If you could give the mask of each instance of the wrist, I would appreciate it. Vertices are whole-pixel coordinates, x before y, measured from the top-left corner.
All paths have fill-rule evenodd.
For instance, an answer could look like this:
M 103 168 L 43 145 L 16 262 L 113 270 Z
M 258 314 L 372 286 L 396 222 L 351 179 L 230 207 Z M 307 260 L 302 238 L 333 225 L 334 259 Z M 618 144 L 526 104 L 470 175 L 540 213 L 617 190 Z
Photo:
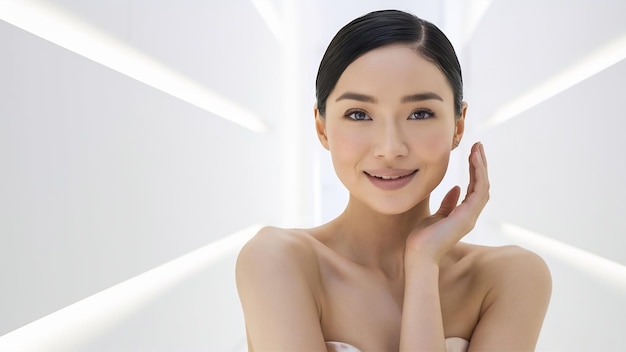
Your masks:
M 407 273 L 416 271 L 421 272 L 435 272 L 437 275 L 439 271 L 439 260 L 438 260 L 432 256 L 426 255 L 419 255 L 416 253 L 405 253 L 404 263 L 405 267 L 405 271 Z

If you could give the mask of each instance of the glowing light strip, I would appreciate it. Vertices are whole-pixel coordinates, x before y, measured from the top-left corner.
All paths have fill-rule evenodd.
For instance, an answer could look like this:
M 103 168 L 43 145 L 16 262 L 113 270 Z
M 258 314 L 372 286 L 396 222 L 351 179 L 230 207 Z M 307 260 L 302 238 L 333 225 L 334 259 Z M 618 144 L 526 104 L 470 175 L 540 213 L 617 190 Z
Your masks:
M 475 30 L 482 19 L 487 10 L 490 6 L 493 0 L 470 0 L 468 6 L 468 10 L 466 14 L 464 26 L 462 46 L 465 47 L 469 44 L 471 38 Z
M 258 117 L 203 86 L 176 72 L 135 49 L 116 40 L 107 34 L 48 4 L 29 1 L 14 1 L 2 0 L 0 4 L 0 19 L 73 52 L 150 86 L 253 131 L 261 133 L 267 130 L 265 123 Z
M 488 127 L 500 124 L 516 116 L 548 99 L 623 60 L 626 58 L 626 35 L 624 35 L 604 46 L 567 69 L 547 80 L 533 89 L 499 108 L 487 122 Z
M 171 261 L 73 304 L 0 337 L 0 351 L 67 351 L 80 346 L 126 317 L 185 280 L 227 256 L 236 255 L 241 247 L 260 229 L 261 225 L 254 225 L 191 252 Z
M 259 14 L 264 21 L 267 26 L 278 41 L 284 40 L 284 26 L 280 16 L 277 10 L 274 5 L 274 2 L 270 0 L 251 0 L 256 9 Z
M 545 253 L 565 263 L 591 275 L 605 281 L 621 290 L 626 291 L 626 266 L 595 254 L 588 252 L 576 247 L 550 238 L 520 227 L 507 223 L 502 223 L 501 226 L 505 235 L 512 238 L 530 249 Z

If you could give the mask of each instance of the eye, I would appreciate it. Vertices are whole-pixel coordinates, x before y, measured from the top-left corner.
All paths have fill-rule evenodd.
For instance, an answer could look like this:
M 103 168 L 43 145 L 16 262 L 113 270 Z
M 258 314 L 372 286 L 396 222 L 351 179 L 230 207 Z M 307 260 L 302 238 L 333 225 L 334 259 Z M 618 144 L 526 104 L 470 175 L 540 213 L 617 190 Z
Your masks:
M 358 110 L 356 111 L 349 111 L 345 116 L 350 119 L 357 121 L 369 120 L 371 119 L 365 112 Z
M 416 120 L 420 120 L 432 118 L 436 115 L 431 111 L 429 110 L 417 110 L 413 112 L 412 112 L 408 119 Z

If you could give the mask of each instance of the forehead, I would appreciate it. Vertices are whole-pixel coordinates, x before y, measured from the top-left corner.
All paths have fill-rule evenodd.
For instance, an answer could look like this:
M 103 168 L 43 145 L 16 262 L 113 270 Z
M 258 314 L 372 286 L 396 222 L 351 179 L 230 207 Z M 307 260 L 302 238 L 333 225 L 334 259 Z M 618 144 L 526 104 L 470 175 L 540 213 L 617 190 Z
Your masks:
M 372 50 L 363 55 L 349 65 L 342 74 L 329 98 L 335 97 L 346 91 L 356 91 L 360 93 L 377 96 L 381 98 L 403 96 L 427 91 L 437 93 L 446 101 L 452 101 L 453 97 L 452 90 L 440 69 L 430 61 L 426 59 L 411 46 L 402 44 L 394 44 Z

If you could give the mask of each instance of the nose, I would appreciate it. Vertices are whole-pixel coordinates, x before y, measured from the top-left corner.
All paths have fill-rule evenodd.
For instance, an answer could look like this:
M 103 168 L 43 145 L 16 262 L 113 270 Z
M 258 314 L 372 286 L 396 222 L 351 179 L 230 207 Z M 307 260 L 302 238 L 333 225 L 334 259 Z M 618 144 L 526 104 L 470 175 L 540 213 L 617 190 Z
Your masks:
M 406 138 L 401 127 L 397 123 L 389 121 L 383 125 L 377 126 L 377 135 L 374 147 L 374 153 L 377 158 L 382 158 L 391 160 L 408 155 L 408 146 L 406 142 Z

